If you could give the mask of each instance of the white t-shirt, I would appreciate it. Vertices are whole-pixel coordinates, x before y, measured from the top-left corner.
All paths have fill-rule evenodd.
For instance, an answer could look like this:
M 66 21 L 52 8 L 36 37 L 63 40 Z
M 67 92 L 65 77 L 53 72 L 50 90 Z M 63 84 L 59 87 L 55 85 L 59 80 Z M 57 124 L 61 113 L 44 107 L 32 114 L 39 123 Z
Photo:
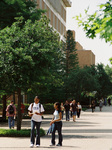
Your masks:
M 80 105 L 78 105 L 78 109 L 82 109 L 82 106 Z
M 40 113 L 45 111 L 42 104 L 41 103 L 41 108 L 39 107 L 40 103 L 36 104 L 37 103 L 33 103 L 33 108 L 31 103 L 28 109 L 30 111 L 32 111 L 32 113 L 36 113 L 34 112 Z M 37 122 L 41 122 L 42 120 L 42 116 L 40 115 L 34 114 L 31 119 L 32 120 Z

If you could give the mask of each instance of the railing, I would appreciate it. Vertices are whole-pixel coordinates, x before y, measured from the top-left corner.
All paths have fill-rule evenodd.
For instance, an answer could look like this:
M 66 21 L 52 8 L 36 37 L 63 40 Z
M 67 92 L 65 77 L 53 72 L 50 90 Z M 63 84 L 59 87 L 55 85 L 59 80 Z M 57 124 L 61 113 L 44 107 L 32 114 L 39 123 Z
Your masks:
M 70 0 L 62 0 L 64 3 L 66 7 L 71 7 L 72 3 Z

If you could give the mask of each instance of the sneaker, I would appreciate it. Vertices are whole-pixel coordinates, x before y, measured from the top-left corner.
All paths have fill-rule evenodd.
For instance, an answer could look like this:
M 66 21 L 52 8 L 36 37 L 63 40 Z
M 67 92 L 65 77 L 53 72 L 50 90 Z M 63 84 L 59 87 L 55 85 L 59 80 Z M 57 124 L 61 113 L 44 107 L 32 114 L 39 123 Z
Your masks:
M 50 146 L 54 146 L 56 145 L 51 143 Z
M 33 148 L 35 146 L 32 144 L 31 143 L 30 148 Z
M 58 144 L 55 146 L 62 146 L 62 144 Z
M 41 146 L 37 144 L 36 147 L 37 147 Z

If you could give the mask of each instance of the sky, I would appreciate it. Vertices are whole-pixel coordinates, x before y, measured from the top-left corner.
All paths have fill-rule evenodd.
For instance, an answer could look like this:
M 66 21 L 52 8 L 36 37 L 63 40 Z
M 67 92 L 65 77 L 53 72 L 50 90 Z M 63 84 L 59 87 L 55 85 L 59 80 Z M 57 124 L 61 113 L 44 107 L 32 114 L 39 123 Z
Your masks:
M 102 3 L 104 3 L 108 0 L 71 0 L 72 4 L 72 7 L 67 8 L 67 30 L 75 30 L 76 34 L 76 41 L 77 41 L 82 45 L 85 50 L 92 50 L 92 51 L 95 55 L 95 62 L 96 64 L 101 63 L 103 63 L 106 67 L 107 63 L 109 66 L 112 66 L 110 63 L 109 58 L 111 58 L 112 56 L 112 45 L 108 44 L 110 43 L 104 43 L 106 42 L 98 37 L 94 39 L 91 39 L 87 38 L 85 33 L 82 28 L 83 27 L 78 27 L 78 24 L 76 20 L 72 18 L 80 14 L 81 13 L 83 17 L 84 15 L 84 11 L 89 5 L 89 10 L 90 14 L 94 13 L 98 8 L 98 5 Z

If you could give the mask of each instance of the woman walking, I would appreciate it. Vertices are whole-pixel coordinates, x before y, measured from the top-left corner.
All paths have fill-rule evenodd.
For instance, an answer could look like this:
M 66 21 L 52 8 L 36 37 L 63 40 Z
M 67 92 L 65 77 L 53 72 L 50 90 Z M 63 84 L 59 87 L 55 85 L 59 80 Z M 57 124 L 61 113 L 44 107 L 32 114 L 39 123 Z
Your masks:
M 80 118 L 80 114 L 81 114 L 82 107 L 78 101 L 77 106 L 77 117 Z
M 59 140 L 57 145 L 55 146 L 62 146 L 62 120 L 61 122 L 62 118 L 61 107 L 59 102 L 56 102 L 54 105 L 55 112 L 54 110 L 54 112 L 52 122 L 51 120 L 50 125 L 54 124 L 54 128 L 52 133 L 52 137 L 51 144 L 50 146 L 54 146 L 55 144 L 55 133 L 57 129 L 58 133 L 58 140 Z
M 74 99 L 71 106 L 72 108 L 73 116 L 73 120 L 75 123 L 77 112 L 77 105 L 75 100 Z
M 63 121 L 64 111 L 64 106 L 62 102 L 61 104 L 61 109 L 62 115 L 62 119 Z

